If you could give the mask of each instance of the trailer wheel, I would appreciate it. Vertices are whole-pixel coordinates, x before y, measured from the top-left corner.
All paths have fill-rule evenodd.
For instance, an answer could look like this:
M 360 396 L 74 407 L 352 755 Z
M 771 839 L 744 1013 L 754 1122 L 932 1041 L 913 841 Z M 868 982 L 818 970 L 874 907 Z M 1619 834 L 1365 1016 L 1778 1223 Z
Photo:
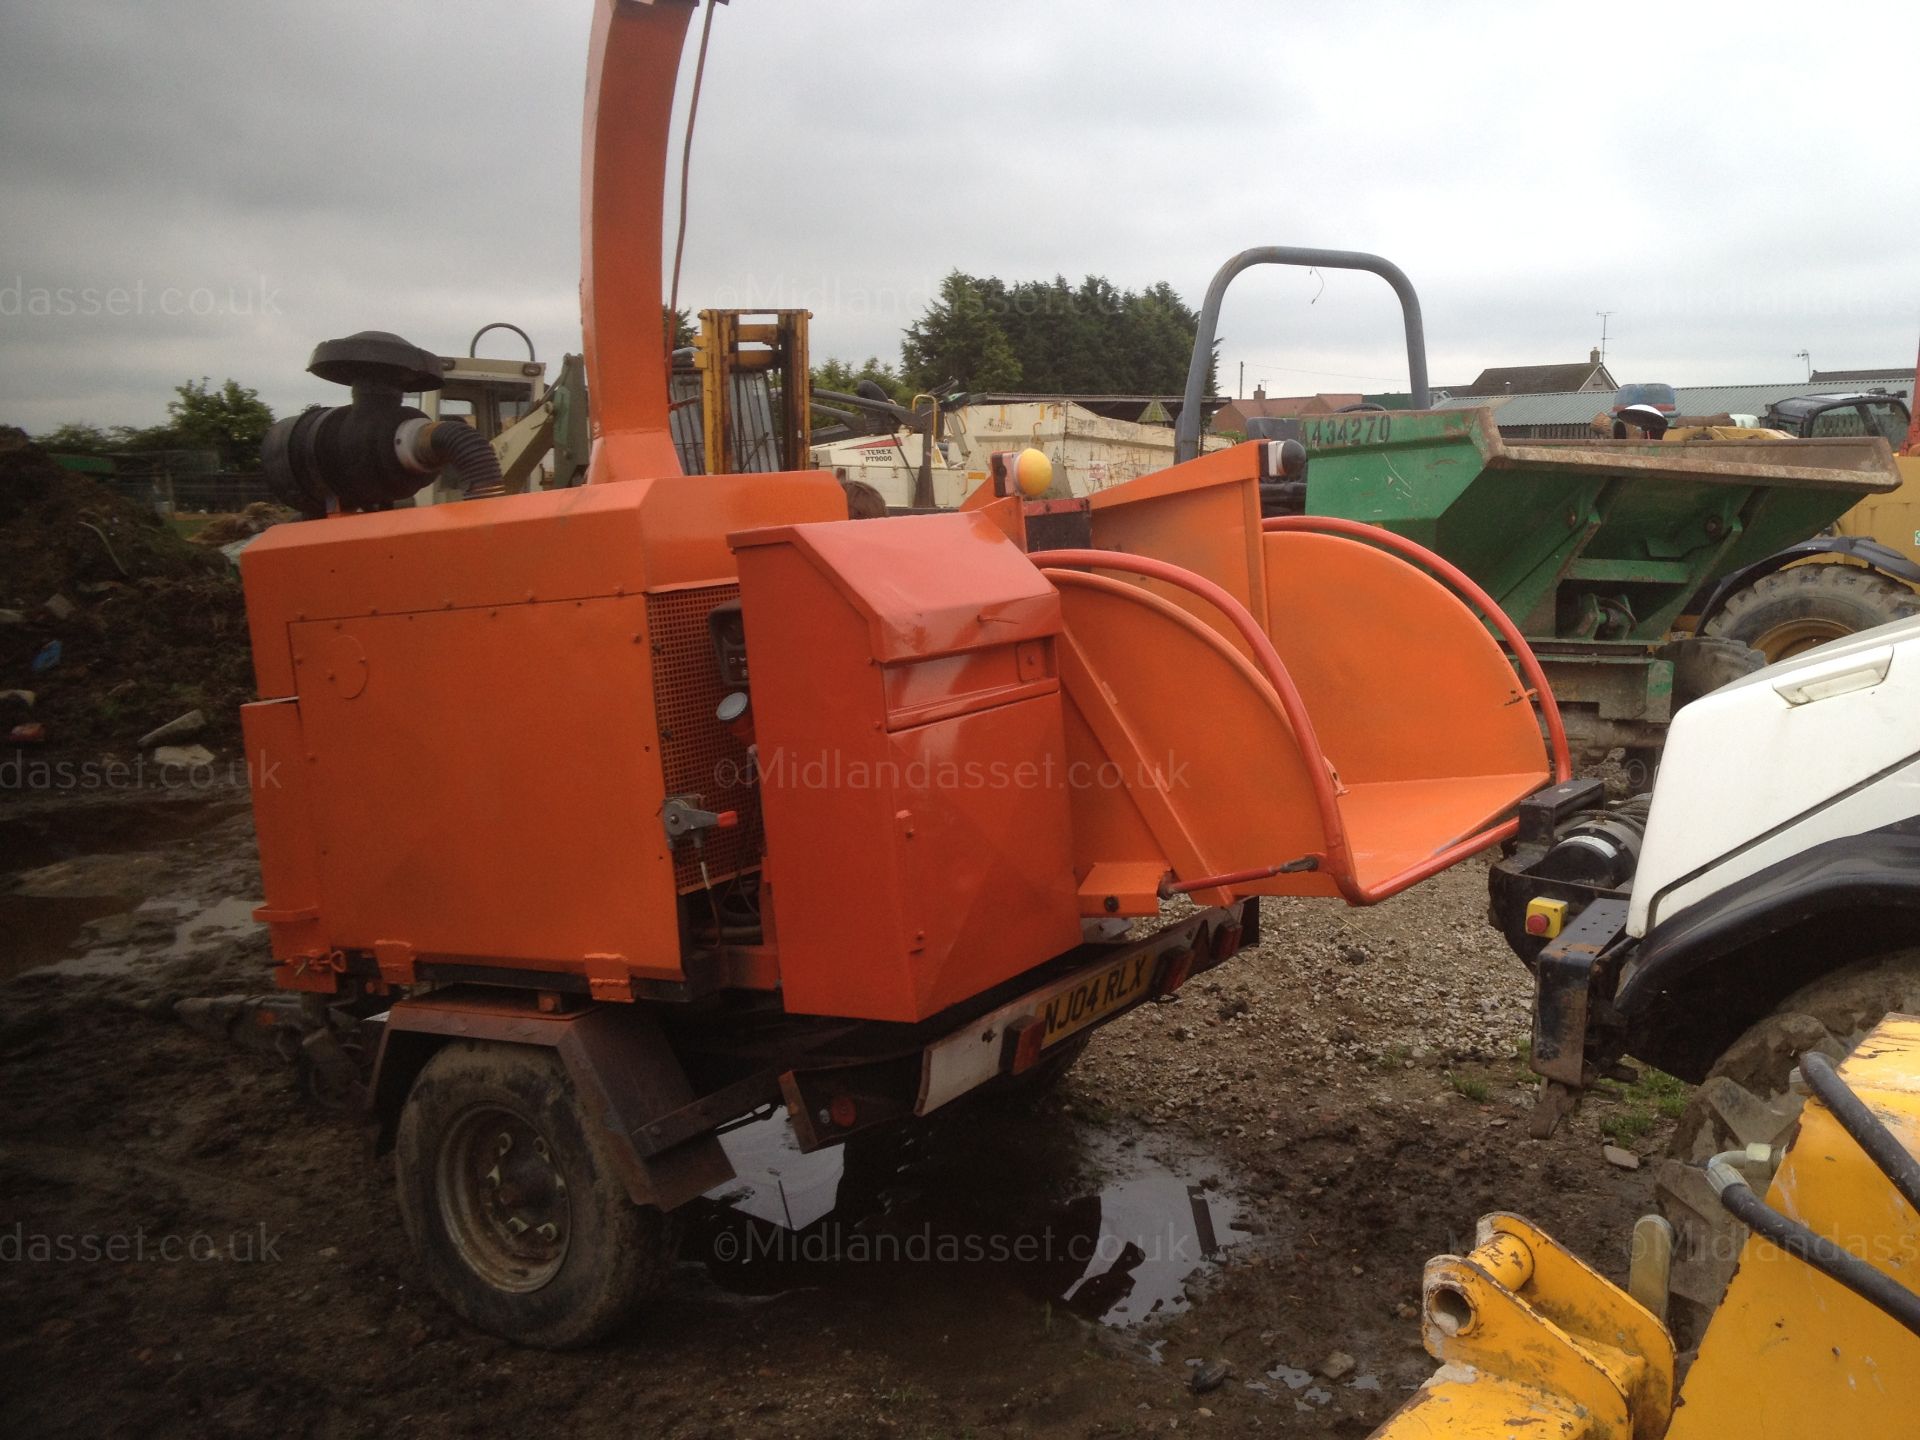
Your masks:
M 664 1275 L 674 1252 L 674 1226 L 658 1209 L 634 1205 L 618 1175 L 607 1141 L 583 1118 L 559 1057 L 547 1049 L 512 1044 L 455 1042 L 436 1052 L 417 1078 L 400 1117 L 395 1144 L 400 1206 L 409 1237 L 434 1287 L 454 1310 L 475 1326 L 521 1344 L 551 1349 L 572 1348 L 600 1338 L 626 1317 Z
M 1788 1085 L 1801 1053 L 1816 1049 L 1838 1062 L 1889 1012 L 1920 1013 L 1920 947 L 1896 951 L 1843 969 L 1805 986 L 1752 1026 L 1721 1055 L 1683 1113 L 1655 1174 L 1656 1202 L 1676 1231 L 1668 1323 L 1681 1350 L 1696 1348 L 1735 1271 L 1748 1231 L 1718 1203 L 1701 1166 L 1714 1155 L 1756 1142 L 1783 1147 L 1796 1127 L 1804 1101 Z M 1742 1167 L 1757 1191 L 1763 1191 L 1770 1178 L 1751 1165 Z
M 1704 628 L 1709 635 L 1740 641 L 1761 652 L 1770 664 L 1834 640 L 1919 613 L 1920 597 L 1908 586 L 1877 572 L 1836 561 L 1791 566 L 1763 577 L 1733 594 Z

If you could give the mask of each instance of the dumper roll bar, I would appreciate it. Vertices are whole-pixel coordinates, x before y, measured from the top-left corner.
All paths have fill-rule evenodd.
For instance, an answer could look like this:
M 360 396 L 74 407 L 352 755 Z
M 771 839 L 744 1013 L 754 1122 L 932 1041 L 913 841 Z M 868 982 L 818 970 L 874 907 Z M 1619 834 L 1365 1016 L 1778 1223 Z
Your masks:
M 1219 308 L 1227 287 L 1242 271 L 1257 265 L 1271 264 L 1355 270 L 1375 274 L 1386 280 L 1400 300 L 1403 313 L 1413 410 L 1427 410 L 1431 404 L 1422 315 L 1418 296 L 1404 272 L 1383 257 L 1363 252 L 1284 246 L 1251 247 L 1231 258 L 1216 272 L 1208 288 L 1198 322 L 1182 404 L 1175 429 L 1175 463 L 1196 459 L 1200 452 L 1203 404 L 1216 339 Z

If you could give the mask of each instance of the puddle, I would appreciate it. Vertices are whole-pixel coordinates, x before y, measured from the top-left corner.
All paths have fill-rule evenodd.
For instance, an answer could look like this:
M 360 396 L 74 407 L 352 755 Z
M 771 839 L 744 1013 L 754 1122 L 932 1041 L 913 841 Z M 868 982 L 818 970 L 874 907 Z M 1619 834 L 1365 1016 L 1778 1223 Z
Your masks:
M 10 872 L 30 870 L 82 856 L 157 849 L 194 836 L 249 809 L 249 801 L 244 795 L 215 798 L 190 797 L 92 803 L 80 802 L 27 807 L 0 817 L 0 869 Z
M 0 895 L 0 934 L 6 938 L 0 945 L 0 981 L 71 956 L 81 943 L 89 924 L 98 919 L 123 914 L 138 903 L 138 897 L 45 897 Z
M 163 896 L 142 901 L 132 907 L 90 922 L 82 928 L 79 953 L 33 967 L 46 973 L 73 976 L 116 975 L 166 960 L 182 958 L 263 928 L 251 917 L 260 900 L 244 897 L 230 897 L 209 903 L 176 896 Z
M 24 811 L 0 818 L 0 863 L 11 872 L 0 877 L 0 981 L 37 968 L 70 974 L 106 973 L 129 968 L 135 959 L 176 959 L 202 946 L 238 936 L 252 928 L 252 900 L 228 899 L 209 906 L 182 896 L 154 895 L 175 860 L 162 849 L 180 845 L 247 809 L 245 799 L 157 800 L 142 803 L 77 805 Z
M 767 1296 L 805 1288 L 872 1287 L 910 1291 L 916 1301 L 927 1301 L 935 1287 L 974 1298 L 984 1284 L 1114 1327 L 1187 1310 L 1192 1287 L 1244 1233 L 1235 1226 L 1240 1206 L 1218 1188 L 1219 1170 L 1202 1161 L 1171 1168 L 1100 1132 L 1077 1128 L 1067 1119 L 967 1114 L 813 1153 L 800 1153 L 784 1115 L 755 1122 L 722 1138 L 740 1176 L 714 1193 L 684 1254 L 703 1262 L 714 1281 L 735 1294 Z

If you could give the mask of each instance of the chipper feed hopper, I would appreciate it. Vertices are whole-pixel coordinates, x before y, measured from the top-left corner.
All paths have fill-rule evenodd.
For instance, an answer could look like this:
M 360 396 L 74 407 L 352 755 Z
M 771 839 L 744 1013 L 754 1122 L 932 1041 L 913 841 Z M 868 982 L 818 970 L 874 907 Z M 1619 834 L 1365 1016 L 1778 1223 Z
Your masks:
M 1254 944 L 1260 895 L 1312 895 L 1364 905 L 1511 833 L 1517 802 L 1568 771 L 1550 695 L 1512 627 L 1524 680 L 1474 608 L 1418 564 L 1315 520 L 1261 523 L 1258 494 L 1279 447 L 1253 441 L 1080 501 L 1032 501 L 1047 481 L 1021 456 L 957 513 L 852 521 L 830 473 L 681 475 L 671 437 L 659 276 L 667 130 L 688 3 L 599 0 L 586 108 L 583 299 L 596 435 L 584 487 L 392 509 L 457 449 L 399 401 L 416 363 L 396 336 L 325 345 L 315 368 L 353 385 L 352 404 L 295 418 L 270 449 L 307 493 L 333 496 L 327 517 L 269 531 L 242 561 L 260 698 L 244 714 L 277 983 L 311 996 L 316 1051 L 352 1016 L 379 1033 L 368 1098 L 396 1155 L 402 1214 L 429 1277 L 473 1322 L 530 1344 L 579 1344 L 615 1324 L 661 1272 L 674 1229 L 665 1214 L 731 1177 L 717 1131 L 752 1112 L 783 1105 L 806 1148 L 925 1114 L 977 1090 L 1035 1084 L 1066 1068 L 1093 1028 Z M 1200 908 L 1161 918 L 1176 893 Z

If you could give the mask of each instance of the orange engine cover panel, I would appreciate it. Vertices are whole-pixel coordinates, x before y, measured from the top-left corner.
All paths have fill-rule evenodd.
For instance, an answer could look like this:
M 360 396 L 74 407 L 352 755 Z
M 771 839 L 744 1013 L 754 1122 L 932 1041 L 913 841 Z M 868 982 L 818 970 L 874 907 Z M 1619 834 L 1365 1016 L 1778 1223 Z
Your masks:
M 1080 943 L 1056 646 L 1061 624 L 1058 594 L 992 520 L 972 513 L 798 526 L 736 536 L 775 921 L 787 1010 L 905 1022 L 921 1020 Z
M 286 962 L 336 949 L 372 951 L 399 980 L 415 960 L 586 974 L 617 998 L 629 981 L 683 976 L 675 893 L 688 887 L 659 818 L 666 793 L 691 789 L 719 808 L 735 798 L 698 782 L 722 769 L 744 775 L 747 757 L 711 714 L 717 688 L 705 612 L 736 593 L 726 534 L 744 524 L 813 520 L 845 511 L 839 487 L 826 475 L 760 475 L 629 482 L 280 526 L 250 548 L 242 565 L 261 704 L 248 709 L 249 754 L 269 783 L 254 798 L 275 956 Z M 706 854 L 715 878 L 757 864 L 758 840 L 745 826 L 716 839 Z

